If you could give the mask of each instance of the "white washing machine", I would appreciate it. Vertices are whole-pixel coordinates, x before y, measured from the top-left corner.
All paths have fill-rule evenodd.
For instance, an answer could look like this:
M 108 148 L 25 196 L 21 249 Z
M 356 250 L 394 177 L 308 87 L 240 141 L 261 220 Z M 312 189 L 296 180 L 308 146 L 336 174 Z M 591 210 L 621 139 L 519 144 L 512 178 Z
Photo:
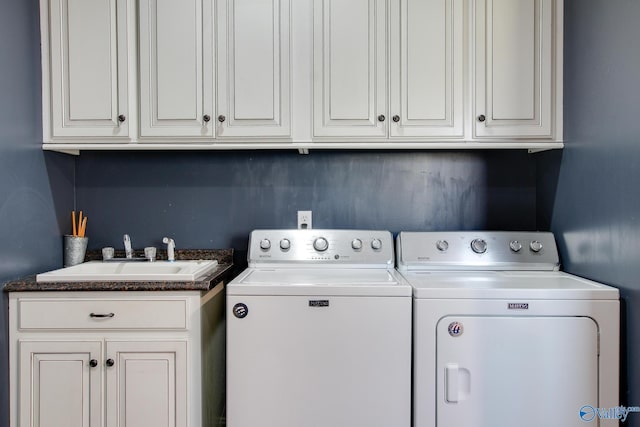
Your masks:
M 401 232 L 396 241 L 398 268 L 413 288 L 413 427 L 566 427 L 591 425 L 608 426 L 618 425 L 617 420 L 600 419 L 598 410 L 619 406 L 619 295 L 617 289 L 561 272 L 555 241 L 552 233 L 516 232 L 466 232 Z
M 227 427 L 277 426 L 284 427 L 410 427 L 411 397 L 411 288 L 394 268 L 393 236 L 386 231 L 318 230 L 255 230 L 250 235 L 248 255 L 249 267 L 227 286 Z

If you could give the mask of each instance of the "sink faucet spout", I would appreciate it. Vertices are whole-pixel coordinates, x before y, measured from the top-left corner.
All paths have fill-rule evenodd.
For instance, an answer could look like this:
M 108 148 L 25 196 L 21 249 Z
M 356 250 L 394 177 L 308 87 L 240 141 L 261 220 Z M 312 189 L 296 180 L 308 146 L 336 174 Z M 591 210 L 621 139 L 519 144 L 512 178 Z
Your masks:
M 130 236 L 126 233 L 123 237 L 124 242 L 125 254 L 126 258 L 130 259 L 133 258 L 133 251 Z
M 173 262 L 171 261 L 175 261 L 175 243 L 173 239 L 168 237 L 164 237 L 163 239 L 163 243 L 167 244 L 167 260 Z

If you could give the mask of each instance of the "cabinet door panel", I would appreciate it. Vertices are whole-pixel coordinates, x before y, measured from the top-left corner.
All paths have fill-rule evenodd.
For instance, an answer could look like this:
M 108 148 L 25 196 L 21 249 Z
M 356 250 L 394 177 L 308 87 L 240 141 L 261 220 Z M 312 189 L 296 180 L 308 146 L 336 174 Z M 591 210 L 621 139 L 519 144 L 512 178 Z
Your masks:
M 463 136 L 463 60 L 464 12 L 462 3 L 455 0 L 400 0 L 392 3 L 391 14 L 391 107 L 390 114 L 399 116 L 400 120 L 391 124 L 391 137 Z
M 126 137 L 130 133 L 127 118 L 128 83 L 126 25 L 127 17 L 126 2 L 122 0 L 52 0 L 50 4 L 50 69 L 52 133 L 54 137 L 67 136 L 97 136 Z M 124 115 L 125 121 L 117 120 L 120 115 Z
M 187 403 L 189 398 L 187 387 L 187 343 L 183 341 L 158 341 L 140 342 L 108 341 L 106 345 L 106 358 L 114 360 L 113 366 L 107 368 L 106 380 L 107 394 L 106 427 L 129 426 L 142 426 L 187 427 Z
M 314 0 L 314 136 L 325 137 L 357 136 L 376 137 L 386 137 L 388 128 L 386 83 L 387 79 L 386 27 L 387 23 L 387 5 L 385 0 Z M 378 121 L 379 115 L 385 115 L 385 121 Z
M 101 342 L 66 342 L 20 341 L 19 346 L 20 378 L 19 388 L 20 404 L 19 419 L 17 425 L 21 427 L 92 427 L 101 425 L 101 376 L 99 367 L 90 367 L 89 363 L 91 359 L 100 360 Z
M 140 78 L 141 136 L 213 136 L 213 124 L 203 120 L 204 115 L 214 115 L 213 73 L 212 6 L 211 0 L 186 0 L 179 2 L 168 0 L 140 0 Z
M 219 60 L 218 77 L 218 113 L 226 118 L 218 123 L 217 135 L 223 137 L 256 137 L 261 136 L 286 137 L 290 135 L 290 0 L 223 0 L 218 3 L 219 29 L 218 56 Z
M 476 97 L 475 114 L 476 119 L 475 136 L 482 137 L 552 137 L 552 100 L 553 52 L 552 45 L 554 0 L 484 0 L 476 2 L 476 59 L 475 63 L 476 79 L 475 93 Z M 476 120 L 481 114 L 485 117 L 484 121 Z

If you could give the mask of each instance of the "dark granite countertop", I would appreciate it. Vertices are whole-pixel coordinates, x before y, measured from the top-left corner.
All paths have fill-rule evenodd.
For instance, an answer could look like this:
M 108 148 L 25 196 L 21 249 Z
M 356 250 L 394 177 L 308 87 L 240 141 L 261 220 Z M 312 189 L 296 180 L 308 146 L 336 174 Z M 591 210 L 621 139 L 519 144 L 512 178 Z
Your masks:
M 176 250 L 175 254 L 177 260 L 199 259 L 218 260 L 218 268 L 206 277 L 196 281 L 179 282 L 175 281 L 140 281 L 118 282 L 36 282 L 36 274 L 6 283 L 3 290 L 7 292 L 50 291 L 163 291 L 192 290 L 207 291 L 215 287 L 218 283 L 230 281 L 233 277 L 233 249 L 224 249 L 222 250 Z M 88 251 L 85 260 L 101 260 L 101 251 Z M 166 261 L 166 251 L 158 251 L 157 259 Z M 116 258 L 124 257 L 124 251 L 116 251 Z M 137 252 L 134 256 L 143 256 Z

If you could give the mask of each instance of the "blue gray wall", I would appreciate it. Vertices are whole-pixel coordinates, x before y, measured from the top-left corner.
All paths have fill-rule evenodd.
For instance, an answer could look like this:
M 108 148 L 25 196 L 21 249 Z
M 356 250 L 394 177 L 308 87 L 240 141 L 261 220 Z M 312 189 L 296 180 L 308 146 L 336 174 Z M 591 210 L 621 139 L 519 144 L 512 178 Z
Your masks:
M 548 153 L 541 156 L 538 168 L 540 180 L 538 187 L 541 222 L 548 222 L 558 240 L 564 268 L 570 272 L 619 287 L 624 301 L 623 325 L 626 329 L 622 338 L 626 360 L 628 384 L 623 385 L 623 403 L 640 406 L 640 264 L 640 50 L 637 45 L 640 40 L 640 2 L 632 0 L 565 0 L 565 133 L 566 147 L 562 153 Z M 640 427 L 640 414 L 631 414 L 627 425 Z
M 59 217 L 56 212 L 67 211 L 72 208 L 74 160 L 66 156 L 41 152 L 41 129 L 40 72 L 38 4 L 37 0 L 3 0 L 0 10 L 0 287 L 5 281 L 60 265 L 62 258 Z M 7 427 L 9 421 L 8 392 L 7 298 L 3 293 L 0 308 L 0 427 Z
M 136 248 L 150 245 L 161 246 L 162 236 L 172 236 L 180 248 L 235 248 L 238 252 L 237 262 L 243 263 L 249 231 L 256 228 L 295 228 L 297 224 L 296 210 L 313 210 L 313 228 L 363 228 L 401 230 L 484 229 L 535 229 L 536 213 L 535 160 L 524 151 L 464 152 L 332 152 L 313 151 L 309 156 L 290 152 L 83 153 L 77 160 L 76 204 L 89 218 L 89 247 L 96 248 L 107 245 L 122 247 L 122 234 L 129 233 Z

